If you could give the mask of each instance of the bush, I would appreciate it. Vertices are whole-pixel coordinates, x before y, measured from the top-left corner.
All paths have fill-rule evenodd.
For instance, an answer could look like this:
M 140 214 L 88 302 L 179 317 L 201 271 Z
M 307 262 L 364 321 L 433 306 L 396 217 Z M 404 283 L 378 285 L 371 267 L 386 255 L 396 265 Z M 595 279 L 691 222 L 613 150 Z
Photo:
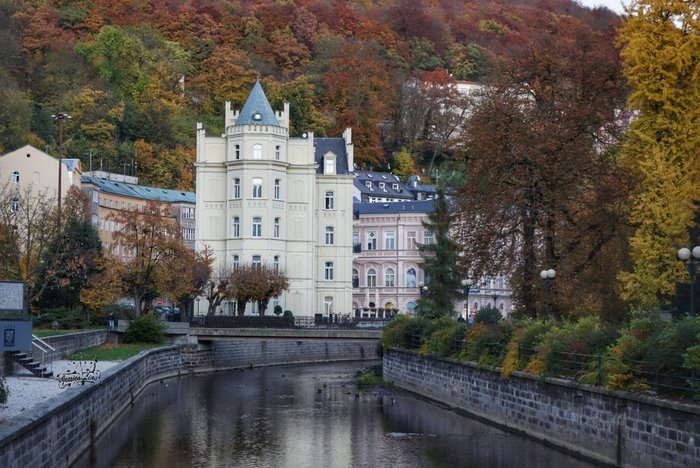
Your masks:
M 54 322 L 58 324 L 58 329 L 75 329 L 86 328 L 89 324 L 85 313 L 79 308 L 71 308 L 61 307 L 54 309 L 47 309 L 32 317 L 32 323 L 35 328 L 53 328 Z
M 417 318 L 400 317 L 391 321 L 385 330 L 382 338 L 382 342 L 385 347 L 395 346 L 407 349 L 419 349 L 424 341 L 431 336 L 433 332 L 446 326 L 446 324 L 453 321 L 448 319 L 438 320 L 432 320 L 424 318 Z
M 293 314 L 291 310 L 285 310 L 283 314 L 283 317 L 286 318 L 292 318 L 294 317 Z
M 482 308 L 478 310 L 474 319 L 475 323 L 483 323 L 487 325 L 494 325 L 498 323 L 502 319 L 502 315 L 499 309 L 491 307 L 487 308 Z
M 273 312 L 276 316 L 280 316 L 283 312 L 282 307 L 279 305 L 275 305 Z M 291 314 L 291 311 L 290 312 Z
M 4 404 L 7 402 L 10 392 L 7 383 L 4 378 L 0 377 L 0 404 Z
M 165 334 L 165 328 L 161 321 L 153 313 L 149 313 L 139 318 L 131 321 L 124 335 L 124 343 L 152 343 L 159 344 L 164 342 Z
M 480 366 L 487 367 L 498 367 L 502 366 L 506 353 L 506 347 L 509 340 L 515 329 L 515 324 L 504 322 L 500 322 L 499 324 L 491 325 L 480 323 L 468 328 L 466 333 L 467 339 L 466 347 L 459 357 L 462 359 L 477 362 Z
M 461 353 L 464 345 L 465 335 L 467 328 L 465 324 L 452 321 L 448 321 L 444 323 L 445 326 L 436 330 L 428 337 L 424 340 L 420 349 L 420 353 L 425 353 L 436 354 L 442 357 L 455 357 Z

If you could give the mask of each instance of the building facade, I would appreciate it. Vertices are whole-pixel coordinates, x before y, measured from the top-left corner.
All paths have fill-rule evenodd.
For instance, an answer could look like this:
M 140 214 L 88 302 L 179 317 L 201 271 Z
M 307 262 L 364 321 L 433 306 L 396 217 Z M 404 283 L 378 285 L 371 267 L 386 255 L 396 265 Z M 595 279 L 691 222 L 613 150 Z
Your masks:
M 80 161 L 76 159 L 58 159 L 30 145 L 25 146 L 4 155 L 0 156 L 0 184 L 10 184 L 10 188 L 16 188 L 20 194 L 28 189 L 35 194 L 44 193 L 54 199 L 57 204 L 60 184 L 61 199 L 64 200 L 69 190 L 73 186 L 81 188 L 81 170 Z
M 161 202 L 166 208 L 167 215 L 164 222 L 177 226 L 181 232 L 183 241 L 188 248 L 194 249 L 195 237 L 195 192 L 173 190 L 137 185 L 138 178 L 96 171 L 82 177 L 82 189 L 89 201 L 93 227 L 97 229 L 104 250 L 119 258 L 128 259 L 132 253 L 124 246 L 117 244 L 114 239 L 114 234 L 121 228 L 113 218 L 121 212 L 126 211 L 137 211 L 142 209 L 151 201 Z
M 243 108 L 237 112 L 226 102 L 225 115 L 225 133 L 220 136 L 207 136 L 202 124 L 197 124 L 196 165 L 196 249 L 212 248 L 216 261 L 214 269 L 230 269 L 243 264 L 267 264 L 286 273 L 290 283 L 288 291 L 271 301 L 271 306 L 279 305 L 297 315 L 330 314 L 349 314 L 352 302 L 352 239 L 353 149 L 350 129 L 346 130 L 341 138 L 315 138 L 312 133 L 294 137 L 289 135 L 289 106 L 286 102 L 282 111 L 273 111 L 260 84 L 256 82 Z M 253 306 L 249 304 L 246 313 L 253 313 Z

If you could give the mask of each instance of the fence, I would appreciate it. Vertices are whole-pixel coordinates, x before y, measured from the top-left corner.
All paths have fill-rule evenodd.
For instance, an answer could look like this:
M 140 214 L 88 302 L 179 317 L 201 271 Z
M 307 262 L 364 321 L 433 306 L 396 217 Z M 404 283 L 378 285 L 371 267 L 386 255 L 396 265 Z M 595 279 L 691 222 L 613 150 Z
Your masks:
M 211 328 L 292 328 L 295 326 L 293 317 L 259 316 L 224 316 L 220 315 L 204 316 L 193 316 L 190 321 L 191 326 Z
M 543 376 L 552 377 L 598 386 L 611 386 L 608 376 L 613 373 L 617 374 L 615 385 L 640 390 L 653 390 L 659 395 L 696 398 L 700 400 L 700 378 L 693 369 L 675 365 L 664 364 L 660 365 L 647 361 L 626 360 L 621 361 L 612 356 L 599 354 L 590 354 L 551 350 L 545 353 L 540 353 L 535 349 L 518 347 L 515 358 L 517 370 L 521 370 L 535 358 L 540 359 L 540 364 L 544 369 Z M 499 342 L 470 341 L 463 335 L 448 337 L 430 342 L 431 338 L 419 331 L 413 331 L 409 333 L 398 334 L 393 337 L 393 346 L 398 348 L 420 350 L 432 354 L 480 363 L 486 367 L 502 367 L 506 354 L 506 344 Z

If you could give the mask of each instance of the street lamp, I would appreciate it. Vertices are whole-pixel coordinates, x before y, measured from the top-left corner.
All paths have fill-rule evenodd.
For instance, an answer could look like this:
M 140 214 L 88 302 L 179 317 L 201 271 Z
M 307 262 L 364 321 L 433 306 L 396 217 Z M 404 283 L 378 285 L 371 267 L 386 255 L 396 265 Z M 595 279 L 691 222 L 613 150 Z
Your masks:
M 419 291 L 421 298 L 425 296 L 426 295 L 428 290 L 428 286 L 423 283 L 420 283 L 419 286 Z
M 552 280 L 556 277 L 556 271 L 553 269 L 549 269 L 547 270 L 542 270 L 540 273 L 540 277 L 544 280 L 546 300 L 546 309 L 545 320 L 550 316 L 551 310 L 550 292 Z
M 467 311 L 467 315 L 466 319 L 468 324 L 469 318 L 469 314 L 470 310 L 469 305 L 469 297 L 470 289 L 473 284 L 473 280 L 471 278 L 468 278 L 461 280 L 462 290 L 463 288 L 463 293 L 465 296 L 465 302 Z
M 58 122 L 59 128 L 59 142 L 58 147 L 59 153 L 58 176 L 58 221 L 59 227 L 61 223 L 61 214 L 62 182 L 61 171 L 63 151 L 63 124 L 64 120 L 72 119 L 70 115 L 64 112 L 59 112 L 51 115 L 52 119 L 56 122 Z
M 690 312 L 691 316 L 695 317 L 694 292 L 695 277 L 697 269 L 697 264 L 700 259 L 700 246 L 695 246 L 692 251 L 688 248 L 683 248 L 679 249 L 677 255 L 679 259 L 685 263 L 690 279 Z
M 199 313 L 199 303 L 201 298 L 199 297 L 196 298 L 197 308 L 196 314 L 198 317 Z

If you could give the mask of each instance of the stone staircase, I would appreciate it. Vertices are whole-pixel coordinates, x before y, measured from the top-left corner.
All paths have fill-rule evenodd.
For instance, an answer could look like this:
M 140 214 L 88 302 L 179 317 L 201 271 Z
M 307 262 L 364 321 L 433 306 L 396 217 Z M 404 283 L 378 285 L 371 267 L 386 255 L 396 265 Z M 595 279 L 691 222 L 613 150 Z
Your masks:
M 31 356 L 24 352 L 18 351 L 10 351 L 6 353 L 12 357 L 13 361 L 28 370 L 37 377 L 48 378 L 53 378 L 53 372 L 49 370 L 39 362 L 35 361 Z

